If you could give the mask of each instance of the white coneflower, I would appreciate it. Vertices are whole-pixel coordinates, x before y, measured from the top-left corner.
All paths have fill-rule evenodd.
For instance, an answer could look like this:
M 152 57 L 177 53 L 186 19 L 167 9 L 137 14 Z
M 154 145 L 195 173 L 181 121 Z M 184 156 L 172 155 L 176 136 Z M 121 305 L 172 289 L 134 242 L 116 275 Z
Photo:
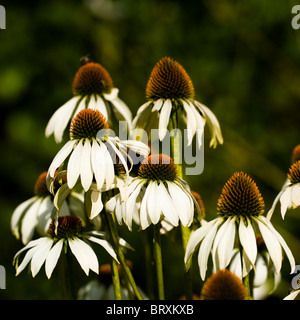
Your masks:
M 99 272 L 99 265 L 97 257 L 89 242 L 93 242 L 101 246 L 117 261 L 117 257 L 112 247 L 104 238 L 104 233 L 96 231 L 85 232 L 82 222 L 78 217 L 70 216 L 58 217 L 58 221 L 53 220 L 49 227 L 47 236 L 31 241 L 15 255 L 14 262 L 16 269 L 16 275 L 20 274 L 28 264 L 30 261 L 32 276 L 35 277 L 44 263 L 45 263 L 45 271 L 48 278 L 50 278 L 55 267 L 62 252 L 66 252 L 69 249 L 76 258 L 84 272 L 88 275 L 90 270 L 91 270 L 98 274 Z M 20 256 L 26 249 L 27 251 L 20 265 L 18 264 Z
M 194 215 L 194 200 L 187 183 L 177 176 L 177 169 L 172 159 L 166 155 L 159 154 L 148 156 L 142 163 L 139 168 L 137 177 L 133 178 L 127 188 L 125 196 L 126 200 L 122 201 L 121 197 L 112 198 L 106 205 L 110 209 L 115 208 L 115 213 L 119 223 L 124 222 L 131 230 L 133 221 L 140 225 L 143 230 L 147 228 L 150 224 L 156 224 L 165 219 L 173 226 L 178 226 L 180 220 L 183 226 L 188 226 L 192 223 Z
M 133 121 L 132 128 L 142 128 L 148 132 L 152 129 L 158 128 L 159 132 L 159 139 L 163 140 L 166 134 L 170 121 L 171 116 L 177 112 L 177 119 L 183 118 L 186 123 L 188 134 L 188 145 L 190 145 L 195 134 L 197 135 L 199 148 L 201 146 L 205 123 L 207 122 L 212 135 L 210 146 L 216 147 L 218 143 L 223 144 L 223 138 L 218 120 L 209 108 L 194 99 L 194 86 L 189 76 L 183 67 L 176 61 L 170 58 L 166 57 L 160 60 L 154 68 L 150 76 L 146 89 L 146 97 L 149 101 L 142 105 L 138 110 L 136 116 Z
M 209 255 L 212 249 L 212 257 L 215 270 L 225 269 L 231 262 L 236 236 L 240 245 L 243 264 L 242 269 L 244 273 L 243 278 L 252 269 L 255 264 L 257 256 L 256 230 L 259 231 L 265 243 L 267 250 L 274 265 L 276 274 L 280 272 L 282 264 L 282 249 L 284 250 L 289 260 L 291 267 L 291 272 L 293 272 L 295 267 L 295 262 L 292 254 L 286 243 L 282 237 L 275 229 L 269 220 L 262 215 L 264 211 L 264 202 L 256 184 L 249 176 L 242 172 L 235 174 L 228 180 L 223 189 L 218 202 L 218 211 L 219 217 L 205 224 L 197 230 L 192 233 L 188 242 L 185 255 L 185 263 L 187 268 L 189 268 L 193 253 L 199 246 L 198 262 L 201 278 L 204 279 L 206 274 Z
M 100 111 L 91 109 L 84 109 L 79 112 L 73 120 L 70 127 L 70 140 L 62 147 L 53 160 L 49 168 L 47 178 L 49 183 L 54 177 L 55 172 L 64 162 L 69 157 L 67 167 L 67 183 L 70 190 L 74 187 L 80 177 L 82 187 L 85 191 L 89 190 L 94 179 L 97 185 L 98 191 L 102 188 L 105 182 L 107 190 L 113 184 L 115 177 L 114 163 L 118 160 L 123 165 L 127 174 L 129 171 L 126 161 L 131 159 L 127 153 L 127 148 L 132 150 L 145 156 L 149 154 L 149 147 L 138 141 L 122 141 L 117 137 L 113 136 L 107 121 Z
M 63 137 L 64 131 L 67 126 L 76 115 L 80 111 L 87 108 L 95 109 L 100 111 L 111 125 L 113 117 L 114 118 L 119 121 L 126 121 L 131 128 L 132 117 L 131 112 L 127 106 L 118 96 L 118 89 L 114 88 L 112 79 L 106 69 L 100 64 L 88 61 L 88 62 L 81 66 L 75 76 L 73 83 L 73 91 L 74 97 L 67 102 L 56 111 L 48 122 L 45 133 L 47 137 L 53 134 L 57 143 L 61 142 Z
M 46 187 L 46 179 L 47 173 L 46 171 L 39 175 L 34 187 L 34 196 L 17 206 L 12 215 L 11 220 L 11 228 L 12 232 L 18 240 L 21 237 L 23 244 L 27 244 L 31 239 L 36 229 L 40 235 L 45 235 L 49 227 L 52 217 L 55 213 L 56 209 L 53 202 L 53 196 Z M 78 211 L 80 211 L 83 204 L 79 196 L 76 192 L 72 191 L 69 194 L 66 200 L 61 206 L 61 210 L 60 215 L 69 215 Z M 54 189 L 58 188 L 60 185 L 55 179 L 54 184 Z
M 281 213 L 283 220 L 287 211 L 287 210 L 292 208 L 294 209 L 300 206 L 300 159 L 299 161 L 294 162 L 290 168 L 287 177 L 287 179 L 282 188 L 280 192 L 275 199 L 271 208 L 267 215 L 268 219 L 271 219 L 273 213 L 278 202 L 280 200 L 281 208 Z

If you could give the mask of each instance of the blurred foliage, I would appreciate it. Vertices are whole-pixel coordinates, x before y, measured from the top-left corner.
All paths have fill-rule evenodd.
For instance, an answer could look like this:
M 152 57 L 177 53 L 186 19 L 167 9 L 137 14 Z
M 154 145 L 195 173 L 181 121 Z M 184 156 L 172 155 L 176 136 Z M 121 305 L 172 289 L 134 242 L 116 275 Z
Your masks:
M 1 164 L 0 264 L 5 266 L 7 273 L 7 290 L 0 290 L 0 299 L 51 299 L 60 298 L 60 293 L 57 289 L 57 274 L 49 282 L 42 270 L 34 280 L 26 271 L 16 278 L 11 264 L 14 255 L 22 246 L 12 235 L 10 229 L 10 218 L 15 206 L 32 196 L 34 182 L 38 175 L 47 168 L 61 146 L 55 144 L 53 137 L 46 139 L 43 132 L 52 113 L 72 96 L 71 86 L 73 77 L 79 66 L 79 58 L 87 54 L 107 68 L 120 92 L 120 96 L 130 107 L 134 115 L 139 106 L 145 102 L 145 87 L 152 68 L 162 56 L 171 56 L 184 66 L 194 83 L 198 100 L 210 107 L 220 121 L 224 137 L 224 145 L 212 150 L 208 148 L 209 134 L 207 129 L 204 172 L 198 177 L 185 177 L 194 190 L 200 193 L 203 199 L 208 220 L 215 218 L 217 200 L 224 184 L 235 171 L 245 171 L 256 181 L 264 198 L 267 211 L 285 180 L 293 147 L 299 143 L 300 62 L 299 57 L 300 32 L 291 28 L 291 9 L 294 1 L 278 0 L 274 1 L 262 0 L 243 1 L 229 0 L 202 0 L 196 1 L 172 0 L 158 0 L 144 1 L 128 0 L 22 1 L 1 1 L 6 8 L 7 30 L 0 30 L 0 52 Z M 176 299 L 183 293 L 182 281 L 173 281 L 182 277 L 180 264 L 181 254 L 171 242 L 164 239 L 163 244 L 166 249 L 166 297 Z M 295 255 L 296 263 L 300 264 L 300 210 L 289 211 L 283 222 L 277 208 L 272 220 L 275 226 L 283 235 Z M 124 233 L 130 243 L 136 244 L 135 253 L 129 253 L 129 257 L 136 263 L 143 258 L 141 243 L 136 240 L 140 233 L 129 234 L 125 229 Z M 282 283 L 272 297 L 284 297 L 290 285 L 289 267 L 285 258 Z M 195 263 L 193 271 L 195 293 L 201 290 L 198 269 Z M 143 271 L 136 266 L 134 270 L 139 284 L 144 287 Z

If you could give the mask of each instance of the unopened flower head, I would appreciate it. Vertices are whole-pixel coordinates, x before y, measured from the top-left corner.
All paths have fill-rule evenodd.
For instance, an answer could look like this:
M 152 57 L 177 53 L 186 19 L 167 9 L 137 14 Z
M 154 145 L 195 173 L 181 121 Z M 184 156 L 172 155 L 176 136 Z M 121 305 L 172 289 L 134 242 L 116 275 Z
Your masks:
M 208 258 L 211 251 L 214 266 L 214 270 L 219 270 L 224 269 L 229 265 L 237 238 L 243 261 L 243 277 L 248 274 L 255 264 L 257 255 L 256 231 L 260 232 L 275 268 L 276 273 L 280 272 L 282 264 L 282 249 L 284 250 L 289 260 L 291 267 L 291 272 L 294 271 L 295 262 L 292 254 L 286 243 L 282 237 L 275 229 L 269 220 L 263 216 L 264 208 L 264 203 L 260 193 L 255 183 L 249 176 L 242 172 L 234 174 L 225 185 L 220 196 L 218 203 L 218 213 L 219 217 L 203 225 L 197 230 L 192 233 L 186 248 L 185 261 L 187 268 L 189 268 L 193 253 L 199 245 L 198 263 L 202 280 L 206 276 Z
M 89 108 L 99 110 L 110 124 L 111 125 L 114 118 L 119 121 L 126 121 L 130 129 L 131 126 L 132 118 L 130 109 L 127 106 L 118 96 L 118 89 L 114 87 L 112 78 L 106 69 L 100 64 L 86 60 L 81 67 L 80 67 L 75 76 L 72 87 L 74 97 L 72 98 L 57 110 L 53 115 L 49 121 L 46 128 L 46 136 L 54 135 L 56 142 L 62 142 L 64 132 L 67 126 L 72 120 L 81 110 Z
M 120 194 L 113 198 L 107 203 L 107 207 L 111 211 L 115 212 L 117 219 L 120 224 L 124 222 L 131 230 L 133 221 L 145 229 L 151 224 L 156 224 L 164 220 L 173 226 L 178 226 L 179 220 L 185 226 L 189 226 L 193 220 L 194 212 L 194 199 L 186 182 L 177 176 L 177 168 L 173 161 L 169 156 L 161 154 L 154 154 L 145 158 L 139 168 L 137 177 L 133 178 L 130 184 L 128 185 L 126 201 L 121 201 Z
M 281 190 L 276 197 L 273 203 L 271 208 L 268 213 L 268 219 L 272 219 L 271 218 L 278 202 L 280 200 L 281 208 L 281 213 L 283 220 L 288 209 L 294 209 L 300 206 L 300 159 L 291 165 L 287 174 L 287 178 Z
M 99 110 L 89 109 L 83 109 L 76 115 L 71 124 L 70 129 L 70 139 L 60 150 L 53 160 L 49 168 L 47 179 L 49 185 L 54 178 L 54 174 L 57 169 L 61 167 L 65 160 L 69 157 L 67 167 L 67 184 L 70 189 L 74 187 L 80 176 L 81 185 L 85 191 L 89 190 L 94 180 L 99 191 L 104 187 L 108 191 L 112 186 L 116 177 L 114 165 L 118 157 L 119 164 L 123 164 L 127 177 L 130 170 L 127 164 L 127 159 L 132 160 L 127 153 L 127 149 L 143 155 L 147 156 L 149 152 L 148 146 L 138 141 L 130 140 L 122 141 L 117 137 L 115 137 L 103 115 Z
M 117 257 L 112 247 L 104 238 L 106 234 L 96 231 L 86 231 L 82 222 L 78 217 L 70 216 L 64 216 L 52 221 L 48 231 L 47 236 L 31 241 L 22 249 L 16 253 L 13 261 L 16 268 L 16 275 L 20 274 L 28 264 L 30 261 L 32 275 L 34 278 L 40 270 L 43 264 L 45 263 L 45 269 L 47 277 L 50 278 L 55 267 L 62 252 L 70 250 L 77 260 L 84 272 L 88 275 L 90 270 L 91 270 L 98 274 L 99 270 L 98 258 L 89 243 L 90 242 L 96 243 L 102 247 L 117 261 Z M 28 250 L 21 264 L 18 263 L 21 254 L 27 250 Z
M 146 98 L 149 100 L 139 108 L 136 116 L 133 121 L 133 128 L 142 129 L 149 133 L 154 128 L 158 128 L 160 142 L 165 138 L 171 117 L 175 114 L 178 123 L 184 122 L 187 129 L 187 134 L 188 146 L 192 143 L 193 138 L 196 134 L 198 141 L 198 147 L 201 147 L 205 123 L 207 122 L 212 135 L 210 145 L 216 147 L 218 143 L 223 144 L 223 139 L 219 123 L 217 119 L 209 108 L 194 99 L 195 92 L 193 84 L 189 76 L 183 67 L 178 62 L 171 58 L 165 57 L 160 60 L 152 70 L 146 89 Z
M 241 280 L 233 273 L 227 269 L 223 269 L 218 271 L 209 277 L 205 282 L 201 291 L 200 299 L 203 300 L 244 300 L 248 299 L 246 289 L 243 284 Z

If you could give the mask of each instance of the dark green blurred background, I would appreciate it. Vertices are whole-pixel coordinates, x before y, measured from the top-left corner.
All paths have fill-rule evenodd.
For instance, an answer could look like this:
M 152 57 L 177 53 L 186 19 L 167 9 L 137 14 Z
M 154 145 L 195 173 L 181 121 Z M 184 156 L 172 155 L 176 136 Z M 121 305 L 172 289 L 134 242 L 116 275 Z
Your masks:
M 5 266 L 7 274 L 7 290 L 0 290 L 0 299 L 57 299 L 61 298 L 56 271 L 48 282 L 43 268 L 34 280 L 26 271 L 16 278 L 12 264 L 13 255 L 23 246 L 12 235 L 10 229 L 10 218 L 15 207 L 33 195 L 33 185 L 38 175 L 47 168 L 61 145 L 56 145 L 52 136 L 46 140 L 43 132 L 52 113 L 72 96 L 71 86 L 73 77 L 79 66 L 79 59 L 87 54 L 107 68 L 120 92 L 120 96 L 130 107 L 134 115 L 139 106 L 145 102 L 145 87 L 152 68 L 161 57 L 170 56 L 182 64 L 189 74 L 194 84 L 198 100 L 209 106 L 219 119 L 224 137 L 224 145 L 214 150 L 209 148 L 209 133 L 206 127 L 204 172 L 200 176 L 187 179 L 193 189 L 202 195 L 208 220 L 215 218 L 217 200 L 223 186 L 233 173 L 241 170 L 249 174 L 256 182 L 263 196 L 268 210 L 284 182 L 290 163 L 291 150 L 299 143 L 300 69 L 300 30 L 293 30 L 291 26 L 291 8 L 298 2 L 285 0 L 217 1 L 208 0 L 190 1 L 182 0 L 170 1 L 105 0 L 65 1 L 0 1 L 6 8 L 6 30 L 0 30 L 0 54 L 1 162 L 0 265 Z M 166 298 L 176 299 L 183 294 L 181 256 L 175 246 L 164 241 L 166 262 L 165 266 Z M 272 220 L 277 230 L 283 234 L 295 257 L 296 263 L 300 263 L 300 210 L 289 211 L 283 222 L 277 208 Z M 136 248 L 136 253 L 128 255 L 135 264 L 134 272 L 139 284 L 145 287 L 144 268 L 139 269 L 138 264 L 143 255 L 138 233 L 128 235 L 129 242 Z M 284 297 L 290 287 L 289 266 L 285 257 L 282 274 L 283 280 L 273 297 Z M 195 293 L 199 292 L 201 284 L 196 263 L 193 269 Z M 86 280 L 83 271 L 80 275 Z

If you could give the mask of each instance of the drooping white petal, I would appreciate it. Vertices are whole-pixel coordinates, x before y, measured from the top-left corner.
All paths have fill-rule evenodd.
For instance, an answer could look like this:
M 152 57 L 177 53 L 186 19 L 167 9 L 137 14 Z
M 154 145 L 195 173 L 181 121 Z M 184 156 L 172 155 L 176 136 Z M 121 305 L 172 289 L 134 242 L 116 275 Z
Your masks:
M 91 212 L 89 217 L 90 219 L 94 219 L 102 210 L 103 209 L 103 205 L 101 197 L 101 192 L 99 191 L 92 191 L 91 194 L 91 201 L 92 205 Z
M 75 118 L 78 113 L 86 108 L 86 103 L 88 95 L 87 97 L 87 95 L 83 97 L 78 104 L 78 105 L 73 115 L 72 120 Z
M 170 118 L 171 113 L 172 109 L 172 103 L 170 99 L 166 99 L 163 105 L 160 113 L 159 122 L 159 138 L 161 142 L 164 138 L 167 132 L 167 129 Z
M 69 155 L 72 152 L 73 148 L 77 141 L 75 140 L 69 140 L 60 150 L 56 155 L 53 160 L 49 167 L 47 175 L 47 179 L 48 181 L 49 177 L 54 178 L 55 173 L 56 169 L 60 167 L 60 166 L 65 160 Z
M 290 188 L 292 189 L 291 192 L 291 199 L 293 208 L 295 208 L 299 206 L 300 206 L 300 183 L 298 183 L 294 185 Z
M 48 237 L 46 242 L 41 245 L 39 245 L 39 248 L 34 254 L 31 261 L 31 266 L 32 276 L 35 277 L 38 272 L 45 261 L 53 244 L 53 240 L 49 238 Z
M 31 239 L 34 233 L 35 227 L 36 227 L 37 219 L 39 208 L 41 204 L 43 199 L 39 197 L 32 204 L 28 209 L 22 220 L 21 229 L 22 236 L 22 240 L 23 244 L 27 244 Z
M 282 253 L 281 246 L 279 242 L 273 232 L 267 227 L 265 223 L 263 223 L 261 219 L 256 219 L 260 231 L 267 248 L 270 255 L 271 260 L 273 261 L 276 273 L 279 273 L 282 263 Z
M 68 241 L 71 250 L 74 255 L 79 263 L 81 267 L 88 276 L 90 268 L 93 271 L 98 274 L 99 270 L 98 260 L 96 255 L 90 246 L 83 241 L 78 238 L 73 238 L 75 239 L 69 239 Z
M 150 181 L 147 187 L 147 192 L 146 190 L 147 196 L 147 209 L 148 215 L 150 219 L 153 224 L 157 224 L 159 221 L 162 213 L 160 200 L 158 197 L 158 183 L 155 181 Z
M 240 219 L 239 228 L 239 239 L 242 246 L 252 265 L 254 266 L 256 260 L 257 254 L 257 250 L 256 237 L 253 228 L 249 219 L 247 217 L 245 220 L 242 218 Z
M 107 121 L 108 119 L 108 114 L 107 109 L 105 103 L 102 98 L 101 96 L 97 95 L 96 98 L 96 103 L 94 107 L 93 108 L 99 111 L 100 111 L 100 112 L 106 119 Z
M 284 250 L 287 256 L 290 263 L 291 269 L 291 273 L 293 273 L 295 269 L 295 261 L 292 253 L 282 236 L 280 235 L 278 231 L 277 231 L 269 220 L 262 216 L 260 218 L 267 227 L 271 230 L 280 244 Z
M 191 262 L 192 256 L 196 248 L 209 231 L 213 228 L 215 224 L 219 224 L 223 221 L 222 220 L 217 218 L 205 224 L 195 231 L 192 231 L 186 247 L 186 250 L 184 260 L 187 269 L 188 268 L 189 268 Z
M 42 244 L 49 239 L 47 237 L 43 237 L 38 239 L 30 241 L 27 245 L 16 253 L 13 259 L 13 264 L 15 264 L 16 268 L 16 275 L 20 274 L 24 269 L 27 265 L 31 259 L 36 250 L 38 250 L 40 244 Z M 30 249 L 26 254 L 21 264 L 19 265 L 18 266 L 18 261 L 21 254 L 23 252 L 27 250 Z
M 11 230 L 18 240 L 20 236 L 19 231 L 19 226 L 18 226 L 23 215 L 32 203 L 36 201 L 38 197 L 36 196 L 33 197 L 23 202 L 19 205 L 16 208 L 13 212 L 11 219 Z
M 291 207 L 292 201 L 292 192 L 291 194 L 292 189 L 291 187 L 287 187 L 280 193 L 279 193 L 277 197 L 280 198 L 281 210 L 281 214 L 283 219 L 284 219 L 286 212 L 289 207 Z M 274 202 L 275 204 L 275 201 Z M 269 218 L 269 215 L 268 216 Z
M 85 191 L 88 191 L 91 185 L 93 179 L 93 175 L 91 161 L 91 149 L 92 149 L 90 141 L 86 138 L 81 154 L 80 167 L 80 171 L 81 183 Z
M 46 137 L 50 136 L 53 132 L 56 142 L 59 143 L 62 141 L 63 133 L 67 125 L 70 120 L 72 114 L 80 98 L 80 96 L 75 96 L 68 101 L 62 106 L 58 109 L 55 112 L 50 119 L 46 127 L 45 133 Z
M 103 156 L 101 150 L 101 148 L 98 143 L 94 138 L 93 140 L 91 154 L 91 160 L 92 170 L 94 173 L 95 179 L 97 184 L 97 188 L 100 190 L 102 187 L 104 183 L 105 175 L 105 170 Z
M 212 136 L 211 139 L 210 143 L 210 147 L 214 147 L 214 149 L 217 145 L 217 143 L 223 144 L 223 138 L 219 122 L 213 112 L 206 106 L 202 104 L 195 100 L 194 99 L 194 104 L 199 108 L 200 112 L 204 113 L 206 119 Z
M 103 169 L 105 173 L 105 179 L 107 191 L 112 186 L 114 179 L 115 176 L 114 167 L 113 161 L 106 146 L 103 142 L 99 141 L 98 140 L 101 151 L 101 153 L 103 161 Z
M 171 197 L 163 183 L 160 183 L 156 191 L 156 197 L 161 209 L 160 209 L 166 219 L 174 226 L 178 226 L 179 220 L 179 215 L 176 207 L 174 202 L 173 202 Z M 184 218 L 182 222 L 184 226 L 186 226 L 188 222 Z
M 125 215 L 123 218 L 125 224 L 128 226 L 129 230 L 133 229 L 132 228 L 133 212 L 134 214 L 136 204 L 136 200 L 144 183 L 142 180 L 130 194 L 128 197 L 127 201 L 125 203 L 125 209 L 126 207 Z
M 128 107 L 120 98 L 116 97 L 115 99 L 111 100 L 112 105 L 114 106 L 117 112 L 116 113 L 116 114 L 120 113 L 129 126 L 129 130 L 131 130 L 132 120 L 132 114 L 129 108 Z
M 52 214 L 54 210 L 54 206 L 53 201 L 50 195 L 45 197 L 42 201 L 38 211 L 37 218 L 37 228 L 38 232 L 44 236 L 45 236 L 49 227 L 51 220 Z
M 229 220 L 229 221 L 222 238 L 222 241 L 220 241 L 217 249 L 217 253 L 219 262 L 219 266 L 221 270 L 227 267 L 231 260 L 234 243 L 236 231 L 235 222 L 235 217 L 227 219 Z
M 81 139 L 75 147 L 72 153 L 68 162 L 67 169 L 67 183 L 69 188 L 72 189 L 75 185 L 76 184 L 80 174 L 81 160 L 81 156 L 83 149 L 83 140 Z
M 147 207 L 149 194 L 150 189 L 148 188 L 146 188 L 144 194 L 142 198 L 140 210 L 140 221 L 142 229 L 143 230 L 147 228 L 152 222 L 151 217 L 149 216 Z
M 122 144 L 136 153 L 144 156 L 145 157 L 149 156 L 150 150 L 149 146 L 144 143 L 140 141 L 134 140 L 121 140 Z
M 60 256 L 62 248 L 64 243 L 64 239 L 61 239 L 52 247 L 48 254 L 47 259 L 46 257 L 45 268 L 46 276 L 47 276 L 49 280 L 55 267 Z
M 91 236 L 87 236 L 86 238 L 90 241 L 91 241 L 98 244 L 104 248 L 110 255 L 112 257 L 118 262 L 118 261 L 116 253 L 111 245 L 105 240 L 101 239 Z
M 195 135 L 196 129 L 196 119 L 193 111 L 191 106 L 187 101 L 183 100 L 182 99 L 182 104 L 187 116 L 187 136 L 188 144 L 189 146 L 192 142 L 193 136 Z
M 164 102 L 164 101 L 163 99 L 159 99 L 155 101 L 153 107 L 151 111 L 154 112 L 154 111 L 158 111 L 158 112 L 160 111 L 162 106 Z
M 141 106 L 139 108 L 137 111 L 136 115 L 133 120 L 132 123 L 132 127 L 135 128 L 136 128 L 138 123 L 140 122 L 138 121 L 143 121 L 143 116 L 144 112 L 152 103 L 152 101 L 148 101 Z
M 219 226 L 222 221 L 218 219 L 211 227 L 205 236 L 200 246 L 198 256 L 198 264 L 200 272 L 200 275 L 203 281 L 205 277 L 207 269 L 207 265 L 209 254 L 211 250 L 215 235 Z

